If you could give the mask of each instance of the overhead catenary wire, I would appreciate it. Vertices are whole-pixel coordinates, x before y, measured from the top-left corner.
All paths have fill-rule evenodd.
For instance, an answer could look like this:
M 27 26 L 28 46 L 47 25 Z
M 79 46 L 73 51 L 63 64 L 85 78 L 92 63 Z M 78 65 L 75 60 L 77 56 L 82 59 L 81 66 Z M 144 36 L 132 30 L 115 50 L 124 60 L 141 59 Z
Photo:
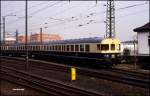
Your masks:
M 115 10 L 117 11 L 122 10 L 134 7 L 144 5 L 148 3 L 142 3 L 140 4 L 136 4 L 124 7 L 122 7 Z M 89 17 L 97 15 L 106 13 L 106 11 L 101 11 L 103 12 L 97 12 L 93 13 L 95 12 L 87 14 L 85 16 L 86 18 L 88 16 Z M 20 21 L 18 19 L 13 21 L 11 22 L 13 23 L 9 22 L 11 24 L 13 24 L 15 22 Z M 41 12 L 40 10 L 44 10 L 46 8 L 47 8 L 47 6 L 45 7 L 44 8 L 44 9 L 42 7 L 39 11 Z M 38 12 L 38 10 L 34 12 L 32 12 L 36 14 L 36 12 Z M 55 5 L 55 4 L 54 3 L 54 5 Z M 52 6 L 53 6 L 53 5 L 52 4 Z M 30 13 L 30 15 L 31 15 L 31 14 Z
M 78 17 L 73 17 L 77 19 L 68 18 L 61 20 L 60 21 L 64 21 L 63 22 L 59 22 L 59 21 L 60 20 L 56 21 L 58 22 L 58 24 L 54 24 L 50 27 L 61 24 L 62 25 L 66 24 L 64 23 L 69 23 L 74 21 L 78 21 L 79 19 L 76 18 Z M 116 9 L 116 12 L 118 9 L 118 11 L 130 8 L 143 5 L 147 3 L 143 3 L 141 4 L 136 4 L 124 7 Z M 82 20 L 85 18 L 85 19 L 90 17 L 98 15 L 98 14 L 95 13 L 89 13 L 88 15 L 84 15 L 83 19 Z M 99 12 L 99 14 L 105 14 L 104 13 L 107 11 L 102 11 L 104 12 Z M 54 20 L 55 18 L 52 17 Z M 60 18 L 56 18 L 57 19 L 58 19 Z M 54 21 L 53 23 L 55 23 Z M 66 20 L 66 21 L 65 22 L 65 20 Z M 39 23 L 39 25 L 40 25 L 40 24 Z
M 31 13 L 29 13 L 29 16 L 31 16 L 43 11 L 56 5 L 62 2 L 60 1 L 54 3 L 50 5 L 49 4 L 48 2 L 47 6 L 45 6 Z M 15 20 L 13 20 L 7 23 L 8 24 L 12 24 L 21 20 L 22 19 L 24 18 L 18 18 Z M 24 17 L 23 15 L 22 17 Z M 32 6 L 32 8 L 33 8 L 33 7 Z
M 31 8 L 39 7 L 39 5 L 42 6 L 40 5 L 46 4 L 48 3 L 44 1 L 38 4 L 36 4 L 32 6 L 28 7 L 28 9 L 33 9 Z M 23 13 L 25 9 L 22 9 L 11 13 L 5 14 L 8 15 L 20 13 Z M 48 2 L 50 2 L 49 0 Z
M 60 3 L 62 2 L 60 1 L 58 1 L 50 5 L 49 4 L 46 6 L 33 12 L 31 13 L 28 14 L 30 15 L 34 15 L 38 13 L 47 9 Z

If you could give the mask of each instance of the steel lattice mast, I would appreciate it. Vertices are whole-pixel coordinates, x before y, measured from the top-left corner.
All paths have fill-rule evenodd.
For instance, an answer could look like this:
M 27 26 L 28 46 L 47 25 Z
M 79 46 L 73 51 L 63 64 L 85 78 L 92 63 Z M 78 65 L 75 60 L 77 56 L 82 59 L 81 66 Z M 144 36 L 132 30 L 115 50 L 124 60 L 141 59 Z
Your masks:
M 106 20 L 106 38 L 115 38 L 115 11 L 114 4 L 114 0 L 107 0 L 107 7 Z

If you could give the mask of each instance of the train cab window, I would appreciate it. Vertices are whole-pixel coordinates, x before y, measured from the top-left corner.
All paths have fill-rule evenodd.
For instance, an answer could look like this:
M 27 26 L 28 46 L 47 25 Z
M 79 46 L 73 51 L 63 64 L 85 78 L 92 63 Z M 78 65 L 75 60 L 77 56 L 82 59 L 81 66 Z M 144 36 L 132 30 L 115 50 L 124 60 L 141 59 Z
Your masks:
M 80 46 L 80 51 L 84 51 L 84 45 L 82 43 Z
M 119 50 L 121 50 L 121 47 L 119 43 Z
M 71 51 L 74 51 L 74 45 L 71 45 Z
M 79 45 L 75 45 L 75 51 L 79 51 Z
M 115 44 L 111 44 L 111 50 L 115 50 Z
M 101 50 L 101 48 L 100 44 L 97 44 L 97 50 Z
M 89 52 L 90 48 L 90 47 L 87 43 L 85 46 L 85 51 L 88 52 Z
M 102 44 L 101 46 L 101 50 L 109 50 L 109 45 L 107 44 Z

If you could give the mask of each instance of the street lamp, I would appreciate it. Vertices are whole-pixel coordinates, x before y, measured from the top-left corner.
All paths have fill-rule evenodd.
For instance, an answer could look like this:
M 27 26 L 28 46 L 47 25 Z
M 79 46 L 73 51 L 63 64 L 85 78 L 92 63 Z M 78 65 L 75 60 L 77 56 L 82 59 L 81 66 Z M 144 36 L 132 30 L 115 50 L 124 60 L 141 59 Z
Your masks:
M 15 15 L 5 15 L 7 16 L 2 16 L 3 24 L 3 41 L 5 45 L 5 38 L 6 34 L 5 36 L 6 32 L 5 30 L 6 28 L 6 17 L 13 16 L 17 16 Z

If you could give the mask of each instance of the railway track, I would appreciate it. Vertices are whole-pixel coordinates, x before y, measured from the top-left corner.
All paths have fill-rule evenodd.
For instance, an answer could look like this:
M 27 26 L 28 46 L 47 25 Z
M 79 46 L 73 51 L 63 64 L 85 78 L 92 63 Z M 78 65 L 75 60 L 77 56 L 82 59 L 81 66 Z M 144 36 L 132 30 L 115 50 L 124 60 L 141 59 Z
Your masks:
M 127 84 L 138 87 L 147 88 L 149 88 L 150 80 L 149 82 L 150 77 L 149 79 L 149 74 L 145 74 L 136 72 L 128 71 L 117 69 L 101 70 L 94 70 L 82 68 L 77 68 L 78 74 L 89 76 L 96 78 L 97 78 L 113 81 L 122 83 Z M 54 70 L 58 71 L 69 72 L 70 70 L 70 66 L 62 65 L 54 64 L 56 63 L 50 64 L 43 61 L 31 60 L 32 61 L 31 65 L 29 66 L 32 67 L 41 68 L 47 70 Z M 32 62 L 36 62 L 37 63 L 34 63 Z M 18 60 L 17 62 L 19 62 Z M 43 65 L 44 63 L 44 67 Z
M 23 71 L 15 69 L 15 68 L 3 66 L 1 64 L 1 71 L 3 75 L 4 76 L 1 76 L 2 79 L 13 80 L 13 82 L 20 82 L 22 84 L 27 85 L 32 88 L 39 90 L 43 92 L 45 92 L 53 96 L 104 96 L 101 94 L 99 94 L 95 92 L 91 92 L 88 90 L 86 90 L 80 89 L 70 85 L 65 85 L 64 83 L 56 81 L 51 80 L 48 78 L 46 78 L 33 74 Z

